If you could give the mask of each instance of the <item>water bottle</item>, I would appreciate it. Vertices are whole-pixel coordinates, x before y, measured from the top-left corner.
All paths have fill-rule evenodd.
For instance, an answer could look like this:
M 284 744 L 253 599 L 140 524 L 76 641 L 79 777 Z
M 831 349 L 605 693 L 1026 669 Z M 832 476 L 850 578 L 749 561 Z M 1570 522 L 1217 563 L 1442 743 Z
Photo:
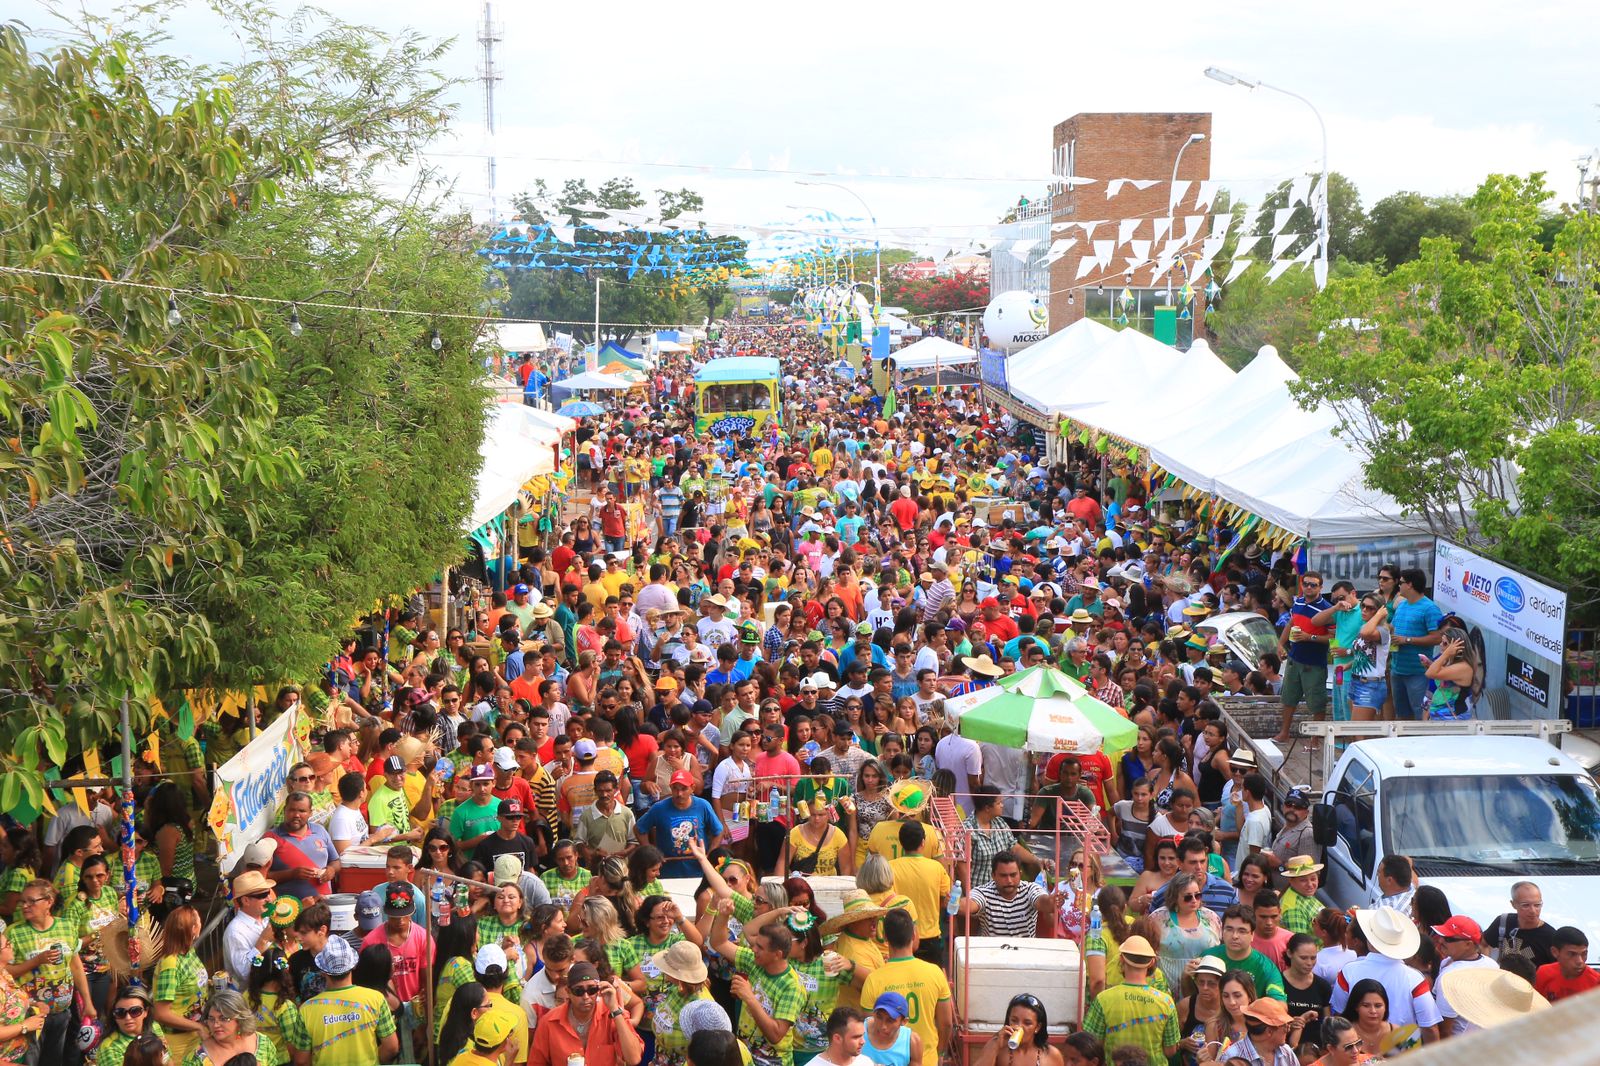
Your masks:
M 780 790 L 775 786 L 770 789 L 768 800 L 767 820 L 770 822 L 775 822 L 780 818 L 781 796 Z
M 1049 884 L 1044 869 L 1041 867 L 1033 882 L 1040 887 L 1044 891 L 1049 892 Z
M 447 900 L 443 879 L 437 876 L 431 890 L 431 907 L 436 925 L 441 928 L 450 925 L 452 907 Z
M 947 902 L 946 910 L 948 915 L 954 916 L 958 913 L 962 896 L 962 883 L 958 880 L 954 880 Z
M 1089 920 L 1089 937 L 1093 938 L 1097 938 L 1101 935 L 1102 925 L 1101 913 L 1097 903 L 1091 905 Z

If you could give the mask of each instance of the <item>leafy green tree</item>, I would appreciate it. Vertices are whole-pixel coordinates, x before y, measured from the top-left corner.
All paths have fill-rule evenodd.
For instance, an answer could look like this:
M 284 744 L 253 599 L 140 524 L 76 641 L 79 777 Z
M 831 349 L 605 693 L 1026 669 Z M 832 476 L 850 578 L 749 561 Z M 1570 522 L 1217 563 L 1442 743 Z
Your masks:
M 1366 223 L 1359 192 L 1354 183 L 1336 170 L 1329 173 L 1329 263 L 1354 255 Z M 1311 243 L 1318 230 L 1315 215 L 1309 206 L 1298 204 L 1280 233 L 1305 235 L 1287 246 L 1276 258 L 1291 258 Z M 1254 235 L 1270 235 L 1273 230 L 1276 211 L 1290 206 L 1291 182 L 1283 182 L 1263 198 L 1262 208 L 1253 228 Z M 1272 247 L 1264 241 L 1253 249 L 1252 258 L 1267 259 Z M 1235 208 L 1236 215 L 1243 215 L 1243 204 Z M 1320 181 L 1320 173 L 1314 178 Z
M 656 190 L 653 207 L 628 178 L 613 178 L 593 189 L 583 180 L 570 180 L 554 191 L 542 179 L 515 201 L 523 224 L 510 230 L 507 241 L 490 240 L 488 249 L 505 278 L 507 297 L 504 310 L 508 317 L 533 318 L 561 323 L 578 338 L 591 339 L 596 279 L 600 282 L 601 321 L 636 324 L 618 329 L 624 339 L 652 323 L 664 326 L 708 318 L 708 306 L 727 299 L 727 277 L 745 267 L 745 242 L 737 238 L 713 236 L 700 229 L 686 228 L 675 234 L 624 226 L 613 230 L 605 219 L 614 212 L 647 212 L 664 223 L 703 209 L 703 198 L 691 190 Z M 552 223 L 574 227 L 571 245 L 540 235 L 539 227 Z M 674 267 L 672 254 L 686 254 L 682 267 Z
M 0 478 L 0 804 L 37 794 L 40 740 L 52 761 L 111 736 L 120 699 L 132 701 L 141 735 L 149 699 L 189 687 L 312 678 L 336 635 L 383 597 L 409 591 L 457 556 L 484 422 L 484 393 L 471 352 L 478 321 L 427 317 L 438 310 L 482 310 L 484 273 L 469 223 L 434 206 L 424 187 L 384 194 L 376 177 L 389 163 L 405 163 L 447 119 L 435 45 L 332 22 L 277 21 L 260 5 L 220 5 L 243 43 L 243 61 L 211 69 L 160 52 L 159 13 L 145 12 L 113 28 L 89 20 L 42 53 L 15 27 L 0 28 L 0 94 L 17 129 L 0 144 L 0 264 L 44 273 L 0 272 L 0 417 L 9 425 Z
M 1476 221 L 1468 201 L 1456 196 L 1424 196 L 1420 193 L 1406 191 L 1390 195 L 1373 204 L 1354 244 L 1354 256 L 1362 262 L 1379 263 L 1391 268 L 1415 259 L 1421 254 L 1421 242 L 1428 237 L 1447 237 L 1460 248 L 1470 249 Z
M 1588 213 L 1571 216 L 1545 248 L 1547 187 L 1537 173 L 1526 178 L 1493 175 L 1462 207 L 1477 220 L 1468 248 L 1448 236 L 1421 237 L 1418 255 L 1385 275 L 1371 266 L 1332 282 L 1313 304 L 1318 336 L 1297 348 L 1301 401 L 1328 403 L 1341 415 L 1342 432 L 1368 456 L 1367 480 L 1402 503 L 1421 526 L 1554 578 L 1568 588 L 1579 618 L 1593 622 L 1600 597 L 1600 441 L 1600 220 Z

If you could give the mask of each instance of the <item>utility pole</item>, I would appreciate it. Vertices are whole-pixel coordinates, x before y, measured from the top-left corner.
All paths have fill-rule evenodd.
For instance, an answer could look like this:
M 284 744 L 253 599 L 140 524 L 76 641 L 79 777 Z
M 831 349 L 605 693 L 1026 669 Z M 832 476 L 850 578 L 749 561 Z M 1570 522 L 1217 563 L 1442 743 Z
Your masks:
M 485 0 L 483 7 L 483 18 L 478 37 L 482 59 L 478 74 L 482 87 L 486 129 L 489 139 L 487 159 L 487 176 L 491 223 L 498 221 L 496 179 L 497 164 L 494 139 L 496 133 L 495 86 L 502 78 L 495 61 L 495 46 L 503 41 L 503 27 L 493 21 L 491 0 Z

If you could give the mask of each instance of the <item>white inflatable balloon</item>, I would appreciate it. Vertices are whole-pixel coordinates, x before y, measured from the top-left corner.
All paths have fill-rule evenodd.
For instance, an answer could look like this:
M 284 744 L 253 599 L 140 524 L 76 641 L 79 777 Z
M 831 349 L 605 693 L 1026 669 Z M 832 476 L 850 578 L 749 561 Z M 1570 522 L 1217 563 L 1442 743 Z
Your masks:
M 988 338 L 989 347 L 1007 352 L 1018 350 L 1042 339 L 1048 334 L 1048 313 L 1044 300 L 1035 294 L 1020 290 L 1013 290 L 996 295 L 986 309 L 983 318 L 983 329 Z

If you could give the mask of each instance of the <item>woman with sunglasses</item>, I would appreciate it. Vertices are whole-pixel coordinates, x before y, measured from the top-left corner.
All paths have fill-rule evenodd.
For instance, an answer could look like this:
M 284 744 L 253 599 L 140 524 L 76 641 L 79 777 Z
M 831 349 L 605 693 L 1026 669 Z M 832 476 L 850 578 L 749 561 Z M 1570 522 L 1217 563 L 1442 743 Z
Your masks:
M 1368 721 L 1376 719 L 1387 698 L 1387 661 L 1392 640 L 1392 630 L 1382 597 L 1377 593 L 1370 593 L 1362 598 L 1360 605 L 1362 624 L 1356 639 L 1349 650 L 1349 663 L 1345 668 L 1354 676 L 1349 688 L 1350 717 L 1356 721 Z
M 1189 961 L 1221 943 L 1221 929 L 1215 914 L 1203 904 L 1202 883 L 1189 873 L 1181 872 L 1174 875 L 1167 889 L 1162 912 L 1155 912 L 1156 917 L 1165 919 L 1159 965 L 1170 987 L 1177 988 Z
M 1006 1010 L 1006 1022 L 985 1045 L 974 1066 L 1063 1066 L 1062 1053 L 1048 1042 L 1048 1021 L 1045 1007 L 1037 997 L 1029 993 L 1022 993 L 1012 998 Z
M 1309 1066 L 1355 1066 L 1368 1060 L 1361 1037 L 1354 1024 L 1345 1017 L 1334 1015 L 1322 1021 L 1318 1036 L 1325 1051 L 1321 1057 Z
M 160 1028 L 154 1021 L 149 994 L 143 987 L 130 987 L 119 994 L 114 1001 L 110 1013 L 110 1024 L 94 1053 L 93 1066 L 124 1066 L 125 1056 L 130 1046 L 143 1035 L 150 1034 L 157 1038 L 162 1036 Z M 0 1025 L 0 1034 L 4 1033 L 4 1027 Z

